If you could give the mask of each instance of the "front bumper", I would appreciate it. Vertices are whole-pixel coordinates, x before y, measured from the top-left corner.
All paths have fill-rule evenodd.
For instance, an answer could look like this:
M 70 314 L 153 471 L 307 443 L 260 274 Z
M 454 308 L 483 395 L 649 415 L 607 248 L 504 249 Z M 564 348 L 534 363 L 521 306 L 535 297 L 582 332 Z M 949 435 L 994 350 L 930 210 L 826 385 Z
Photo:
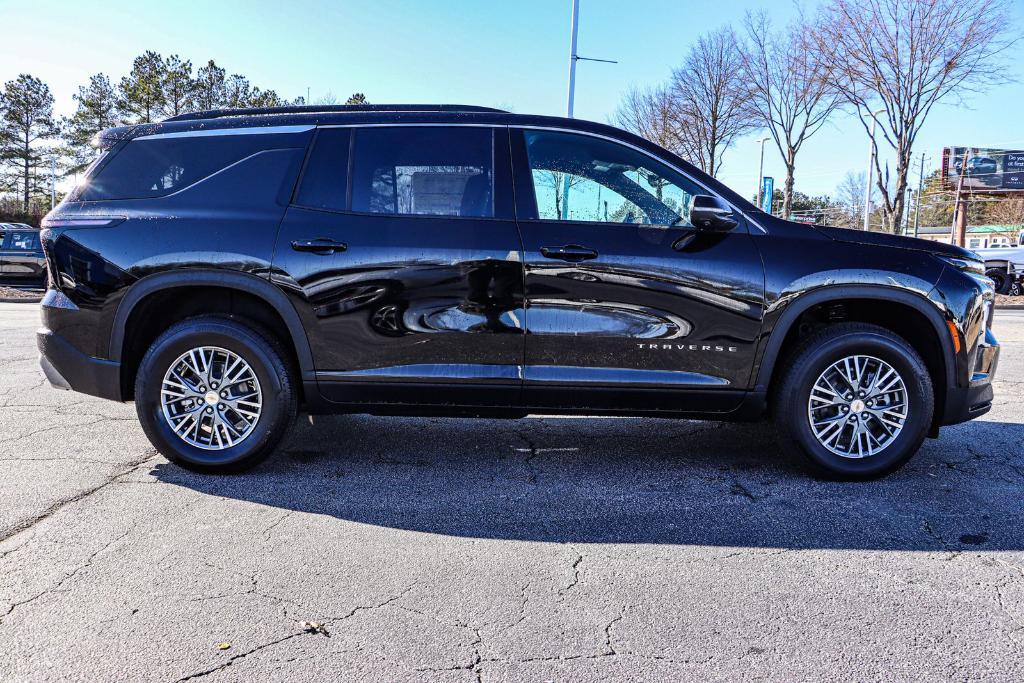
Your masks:
M 951 425 L 970 420 L 985 414 L 991 409 L 994 394 L 992 384 L 998 363 L 1000 348 L 998 341 L 990 329 L 985 329 L 983 338 L 979 343 L 974 353 L 973 370 L 967 387 L 955 387 L 948 390 L 942 424 Z
M 107 399 L 118 401 L 122 400 L 120 385 L 120 363 L 88 356 L 75 348 L 63 338 L 47 328 L 42 328 L 37 333 L 37 344 L 40 354 L 40 365 L 49 382 L 56 388 L 75 391 Z

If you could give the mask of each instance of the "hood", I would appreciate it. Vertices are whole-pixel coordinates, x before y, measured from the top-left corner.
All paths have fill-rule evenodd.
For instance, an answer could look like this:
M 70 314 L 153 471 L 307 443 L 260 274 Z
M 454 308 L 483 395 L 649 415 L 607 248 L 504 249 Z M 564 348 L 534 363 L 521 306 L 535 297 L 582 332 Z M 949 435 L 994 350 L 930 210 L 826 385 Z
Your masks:
M 966 249 L 945 243 L 885 233 L 857 230 L 815 225 L 814 229 L 832 239 L 842 242 L 907 249 L 945 255 L 958 258 L 977 260 L 981 260 L 975 253 Z

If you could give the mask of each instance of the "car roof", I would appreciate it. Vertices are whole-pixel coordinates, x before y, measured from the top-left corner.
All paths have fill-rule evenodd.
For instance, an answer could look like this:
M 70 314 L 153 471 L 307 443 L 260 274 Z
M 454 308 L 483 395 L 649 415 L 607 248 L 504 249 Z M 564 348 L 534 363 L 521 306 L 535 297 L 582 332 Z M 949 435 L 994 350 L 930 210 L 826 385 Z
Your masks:
M 257 109 L 226 109 L 189 113 L 158 122 L 111 128 L 98 134 L 100 147 L 108 147 L 119 142 L 150 135 L 262 127 L 290 127 L 295 126 L 444 124 L 536 127 L 562 129 L 593 134 L 618 140 L 634 146 L 657 158 L 665 158 L 689 175 L 698 177 L 708 187 L 748 212 L 761 211 L 748 200 L 713 178 L 707 176 L 681 157 L 641 137 L 610 125 L 581 119 L 531 114 L 521 114 L 479 106 L 447 104 L 391 104 L 387 105 L 367 105 L 291 106 Z

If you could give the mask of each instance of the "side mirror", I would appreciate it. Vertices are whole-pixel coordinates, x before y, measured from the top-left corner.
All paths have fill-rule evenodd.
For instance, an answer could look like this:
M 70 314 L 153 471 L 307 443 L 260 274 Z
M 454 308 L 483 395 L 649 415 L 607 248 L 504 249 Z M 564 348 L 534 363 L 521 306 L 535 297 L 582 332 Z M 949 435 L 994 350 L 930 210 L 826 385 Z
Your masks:
M 727 232 L 738 226 L 738 221 L 734 215 L 732 208 L 720 198 L 709 195 L 694 195 L 691 200 L 690 209 L 690 222 L 696 230 L 708 232 Z

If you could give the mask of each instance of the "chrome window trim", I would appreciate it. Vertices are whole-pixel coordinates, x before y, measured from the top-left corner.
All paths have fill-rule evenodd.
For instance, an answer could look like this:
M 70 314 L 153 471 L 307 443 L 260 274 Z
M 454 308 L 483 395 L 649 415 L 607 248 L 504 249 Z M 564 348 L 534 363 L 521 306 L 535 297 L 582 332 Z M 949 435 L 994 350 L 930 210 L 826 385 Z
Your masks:
M 423 123 L 409 122 L 393 122 L 391 123 L 373 123 L 327 124 L 317 127 L 322 128 L 354 128 L 377 127 L 404 127 L 408 126 L 427 127 L 454 127 L 459 126 L 468 127 L 515 128 L 526 130 L 538 130 L 590 136 L 627 147 L 655 161 L 668 167 L 702 188 L 711 195 L 723 201 L 746 220 L 748 224 L 758 229 L 763 235 L 769 232 L 748 214 L 697 179 L 668 161 L 655 156 L 649 152 L 628 142 L 607 135 L 570 128 L 549 126 L 496 123 L 427 122 Z
M 203 129 L 162 133 L 158 133 L 131 138 L 131 141 L 199 137 L 206 137 L 236 135 L 279 134 L 291 134 L 312 131 L 316 126 L 309 124 L 301 125 L 227 128 L 215 129 Z

